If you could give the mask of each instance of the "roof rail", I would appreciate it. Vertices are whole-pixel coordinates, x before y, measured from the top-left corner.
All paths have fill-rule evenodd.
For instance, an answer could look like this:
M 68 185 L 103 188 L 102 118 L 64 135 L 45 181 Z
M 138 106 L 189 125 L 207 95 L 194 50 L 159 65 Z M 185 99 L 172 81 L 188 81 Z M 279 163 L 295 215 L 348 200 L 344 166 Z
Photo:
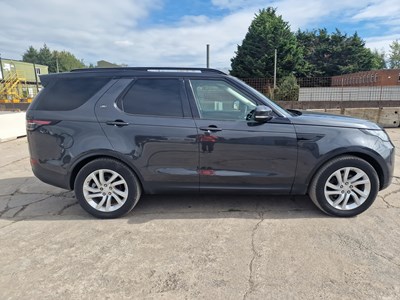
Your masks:
M 207 68 L 190 68 L 176 67 L 178 68 L 172 67 L 117 67 L 115 68 L 92 68 L 74 69 L 70 71 L 73 72 L 90 72 L 113 71 L 137 71 L 160 72 L 185 72 L 206 73 L 215 73 L 227 75 L 225 73 L 219 70 Z

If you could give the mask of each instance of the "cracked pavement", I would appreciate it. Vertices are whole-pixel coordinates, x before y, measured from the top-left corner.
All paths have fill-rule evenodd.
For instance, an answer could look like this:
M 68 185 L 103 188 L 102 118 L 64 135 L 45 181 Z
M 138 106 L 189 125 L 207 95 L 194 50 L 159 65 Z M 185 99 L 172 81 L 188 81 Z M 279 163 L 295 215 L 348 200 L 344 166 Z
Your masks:
M 0 144 L 0 299 L 106 298 L 229 299 L 398 299 L 400 294 L 400 259 L 398 253 L 400 246 L 400 154 L 398 150 L 394 181 L 388 189 L 381 191 L 372 207 L 360 216 L 348 219 L 333 218 L 322 214 L 307 197 L 263 196 L 219 196 L 167 195 L 143 197 L 133 212 L 123 218 L 115 220 L 97 220 L 85 213 L 76 202 L 73 193 L 44 184 L 35 178 L 30 169 L 26 138 Z M 396 146 L 400 148 L 400 128 L 387 130 Z

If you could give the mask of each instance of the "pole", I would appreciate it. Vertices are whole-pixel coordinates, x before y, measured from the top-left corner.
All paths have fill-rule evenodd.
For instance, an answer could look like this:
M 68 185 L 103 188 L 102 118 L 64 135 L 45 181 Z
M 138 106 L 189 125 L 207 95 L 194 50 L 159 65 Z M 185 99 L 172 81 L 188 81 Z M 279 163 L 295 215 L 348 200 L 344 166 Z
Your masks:
M 277 64 L 277 49 L 275 49 L 274 54 L 274 91 L 276 88 L 276 80 Z
M 58 58 L 58 54 L 56 54 L 56 70 L 58 74 L 59 72 L 59 67 Z
M 206 46 L 206 67 L 209 68 L 210 56 L 210 46 L 208 43 Z
M 37 93 L 38 95 L 39 91 L 38 78 L 36 70 L 36 66 L 34 62 L 33 64 L 34 72 L 35 76 L 35 80 L 36 84 Z
M 2 81 L 4 79 L 3 66 L 2 67 L 1 53 L 0 54 L 0 76 L 1 74 L 0 81 Z

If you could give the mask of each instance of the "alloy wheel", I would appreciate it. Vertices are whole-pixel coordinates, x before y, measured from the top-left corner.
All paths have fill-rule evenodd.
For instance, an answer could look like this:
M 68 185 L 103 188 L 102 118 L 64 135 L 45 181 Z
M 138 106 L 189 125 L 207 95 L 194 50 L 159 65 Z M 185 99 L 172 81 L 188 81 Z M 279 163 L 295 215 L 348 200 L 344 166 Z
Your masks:
M 112 170 L 106 169 L 99 169 L 89 174 L 84 181 L 83 192 L 84 197 L 88 204 L 95 209 L 102 212 L 112 212 L 122 207 L 128 198 L 128 185 L 124 178 L 118 173 Z
M 325 184 L 324 189 L 324 194 L 329 204 L 336 209 L 341 210 L 352 210 L 362 205 L 367 199 L 371 191 L 371 181 L 367 174 L 361 169 L 353 167 L 345 167 L 338 170 L 331 174 Z

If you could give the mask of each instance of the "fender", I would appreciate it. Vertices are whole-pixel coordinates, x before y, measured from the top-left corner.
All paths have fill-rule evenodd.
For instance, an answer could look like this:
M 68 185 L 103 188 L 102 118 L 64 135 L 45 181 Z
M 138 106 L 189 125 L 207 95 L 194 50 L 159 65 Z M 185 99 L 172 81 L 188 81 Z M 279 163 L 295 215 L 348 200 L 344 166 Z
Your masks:
M 122 162 L 130 168 L 135 174 L 138 178 L 143 187 L 144 182 L 142 177 L 133 163 L 123 155 L 115 151 L 108 149 L 96 149 L 96 150 L 84 153 L 75 158 L 69 169 L 70 170 L 67 175 L 69 182 L 70 189 L 73 190 L 74 188 L 74 182 L 77 174 L 82 167 L 89 162 L 101 157 L 113 158 Z
M 384 167 L 387 165 L 384 159 L 377 152 L 370 148 L 357 146 L 351 146 L 349 147 L 343 147 L 335 149 L 325 154 L 315 161 L 313 167 L 303 182 L 297 175 L 293 186 L 291 194 L 306 194 L 309 186 L 316 172 L 326 163 L 336 157 L 344 155 L 351 155 L 362 158 L 372 165 L 376 170 L 380 180 L 380 190 L 387 186 L 391 179 L 388 170 Z

